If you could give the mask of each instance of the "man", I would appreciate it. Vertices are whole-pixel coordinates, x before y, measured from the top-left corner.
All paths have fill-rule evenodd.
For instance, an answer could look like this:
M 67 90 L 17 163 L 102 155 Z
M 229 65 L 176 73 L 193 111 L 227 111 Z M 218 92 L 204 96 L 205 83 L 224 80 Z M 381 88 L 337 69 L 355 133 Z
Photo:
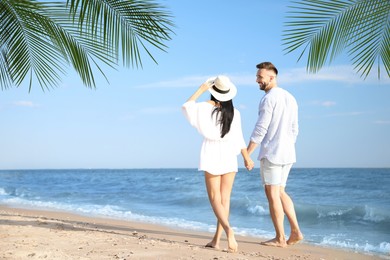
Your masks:
M 276 237 L 261 244 L 272 246 L 285 247 L 288 245 L 292 245 L 303 239 L 297 220 L 293 202 L 285 190 L 287 180 L 289 172 L 292 166 L 296 161 L 295 144 L 298 133 L 298 107 L 295 98 L 287 91 L 277 86 L 277 76 L 278 72 L 275 66 L 269 62 L 264 62 L 256 65 L 257 71 L 256 80 L 261 90 L 266 92 L 260 102 L 258 119 L 250 139 L 250 142 L 247 149 L 250 155 L 260 144 L 260 151 L 259 155 L 261 176 L 269 206 L 270 213 L 276 233 Z M 286 241 L 283 222 L 285 213 L 290 224 L 291 232 L 288 240 Z

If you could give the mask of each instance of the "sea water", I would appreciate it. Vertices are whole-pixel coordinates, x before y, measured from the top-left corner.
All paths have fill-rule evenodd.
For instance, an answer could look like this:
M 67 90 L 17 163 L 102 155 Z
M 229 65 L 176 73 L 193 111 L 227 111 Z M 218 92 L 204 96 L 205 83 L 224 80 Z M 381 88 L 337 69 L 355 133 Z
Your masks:
M 196 169 L 71 169 L 67 170 L 0 170 L 0 204 L 15 207 L 66 211 L 82 215 L 148 222 L 176 228 L 214 232 L 216 221 L 209 203 L 204 184 L 204 175 Z M 292 168 L 286 189 L 294 201 L 299 223 L 305 238 L 305 243 L 385 256 L 390 254 L 390 169 L 373 169 L 351 168 L 332 169 L 328 168 Z M 268 205 L 260 179 L 259 169 L 255 169 L 250 172 L 241 168 L 236 176 L 231 199 L 231 210 L 230 221 L 237 234 L 262 238 L 274 238 L 274 231 L 268 209 Z M 290 233 L 286 219 L 286 234 Z

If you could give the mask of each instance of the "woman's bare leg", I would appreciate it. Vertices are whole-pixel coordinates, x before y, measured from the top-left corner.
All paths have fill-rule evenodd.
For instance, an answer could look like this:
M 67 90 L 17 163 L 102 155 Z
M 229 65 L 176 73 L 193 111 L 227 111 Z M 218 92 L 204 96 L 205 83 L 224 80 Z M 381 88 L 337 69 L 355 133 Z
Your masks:
M 212 241 L 206 245 L 212 246 L 218 248 L 222 232 L 222 228 L 225 232 L 227 237 L 228 243 L 228 247 L 230 252 L 236 252 L 238 247 L 237 243 L 234 236 L 234 232 L 230 226 L 228 219 L 229 218 L 230 198 L 232 188 L 234 181 L 235 176 L 235 172 L 222 175 L 212 175 L 206 172 L 205 173 L 205 178 L 206 186 L 210 202 L 214 212 L 218 220 L 216 233 Z
M 206 247 L 212 247 L 210 248 L 220 249 L 220 241 L 222 234 L 223 229 L 221 224 L 217 220 L 217 225 L 216 231 L 212 240 L 212 241 L 206 244 Z

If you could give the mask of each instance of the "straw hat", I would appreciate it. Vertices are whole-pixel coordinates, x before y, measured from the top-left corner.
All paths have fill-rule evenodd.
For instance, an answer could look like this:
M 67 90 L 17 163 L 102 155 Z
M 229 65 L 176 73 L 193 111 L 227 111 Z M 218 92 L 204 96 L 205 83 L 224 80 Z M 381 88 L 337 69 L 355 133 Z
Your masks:
M 209 91 L 217 100 L 222 101 L 227 101 L 233 99 L 237 93 L 237 89 L 235 85 L 232 83 L 228 77 L 223 75 L 220 75 L 215 78 L 211 78 L 207 80 L 207 82 L 210 86 Z

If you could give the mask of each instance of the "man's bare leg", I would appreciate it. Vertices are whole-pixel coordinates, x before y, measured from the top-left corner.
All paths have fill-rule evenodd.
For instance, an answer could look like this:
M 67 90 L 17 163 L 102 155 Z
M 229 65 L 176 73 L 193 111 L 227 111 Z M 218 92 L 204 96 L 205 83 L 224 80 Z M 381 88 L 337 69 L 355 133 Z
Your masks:
M 276 237 L 270 240 L 261 243 L 261 244 L 269 246 L 282 247 L 286 247 L 287 245 L 285 236 L 283 223 L 284 221 L 284 214 L 283 207 L 280 195 L 280 186 L 274 185 L 265 185 L 265 190 L 266 194 L 269 204 L 269 209 L 271 217 L 276 233 Z
M 300 230 L 293 202 L 289 195 L 285 192 L 285 187 L 281 187 L 281 199 L 283 207 L 284 212 L 286 215 L 290 224 L 291 231 L 290 234 L 288 241 L 287 239 L 287 244 L 289 245 L 293 245 L 301 241 L 304 237 Z

